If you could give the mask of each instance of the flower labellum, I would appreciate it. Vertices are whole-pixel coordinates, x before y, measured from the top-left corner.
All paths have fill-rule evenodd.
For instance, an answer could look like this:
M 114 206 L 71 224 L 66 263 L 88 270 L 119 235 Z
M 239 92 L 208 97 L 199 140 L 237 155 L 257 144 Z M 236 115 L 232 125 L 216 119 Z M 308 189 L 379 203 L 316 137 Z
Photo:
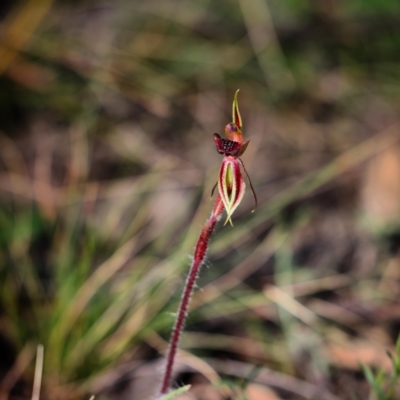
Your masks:
M 225 224 L 229 221 L 233 227 L 231 216 L 240 203 L 244 195 L 246 185 L 242 177 L 238 160 L 234 157 L 230 156 L 225 156 L 222 163 L 220 173 L 218 184 L 218 189 L 228 215 Z
M 244 153 L 250 141 L 244 142 L 242 131 L 242 120 L 239 110 L 237 97 L 239 90 L 237 90 L 234 97 L 232 112 L 232 118 L 233 122 L 225 126 L 225 135 L 228 139 L 221 138 L 220 134 L 214 133 L 214 139 L 218 153 L 224 155 L 217 184 L 220 195 L 227 213 L 227 218 L 224 225 L 228 222 L 233 226 L 231 216 L 240 203 L 244 195 L 246 186 L 241 171 L 241 166 L 248 177 L 255 201 L 255 206 L 257 206 L 257 199 L 249 177 L 242 161 L 239 157 Z

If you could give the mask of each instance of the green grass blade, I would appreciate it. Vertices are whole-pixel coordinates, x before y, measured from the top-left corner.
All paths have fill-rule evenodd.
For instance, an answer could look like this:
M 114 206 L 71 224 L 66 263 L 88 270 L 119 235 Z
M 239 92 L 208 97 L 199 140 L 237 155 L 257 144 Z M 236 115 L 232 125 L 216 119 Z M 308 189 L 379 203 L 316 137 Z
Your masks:
M 383 392 L 381 387 L 379 385 L 371 369 L 367 366 L 361 363 L 361 367 L 365 376 L 371 387 L 373 389 L 379 400 L 387 400 L 387 398 Z
M 190 389 L 191 385 L 186 385 L 186 386 L 179 388 L 159 399 L 162 400 L 171 400 L 177 397 L 177 396 L 186 392 Z

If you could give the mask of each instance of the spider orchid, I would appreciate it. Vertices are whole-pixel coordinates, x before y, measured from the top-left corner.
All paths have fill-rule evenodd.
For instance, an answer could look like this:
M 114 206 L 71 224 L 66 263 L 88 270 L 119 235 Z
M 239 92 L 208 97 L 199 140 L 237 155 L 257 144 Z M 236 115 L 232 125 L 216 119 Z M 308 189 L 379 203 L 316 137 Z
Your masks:
M 224 155 L 218 181 L 214 187 L 212 193 L 218 184 L 219 190 L 211 214 L 202 229 L 196 244 L 192 263 L 186 281 L 172 332 L 166 359 L 166 364 L 161 387 L 159 392 L 160 396 L 167 394 L 171 384 L 174 362 L 178 347 L 180 338 L 187 316 L 190 299 L 200 270 L 204 262 L 210 239 L 215 227 L 225 208 L 227 212 L 227 218 L 225 224 L 229 221 L 233 226 L 231 218 L 232 214 L 239 204 L 245 192 L 245 185 L 241 171 L 241 166 L 248 177 L 255 201 L 257 207 L 257 199 L 246 170 L 242 161 L 239 157 L 243 154 L 248 145 L 249 141 L 244 142 L 242 131 L 242 121 L 239 111 L 237 98 L 238 90 L 234 96 L 233 107 L 233 122 L 229 124 L 225 127 L 225 134 L 228 139 L 222 139 L 219 134 L 214 134 L 214 138 L 217 149 L 219 153 Z
M 244 195 L 246 186 L 242 176 L 241 167 L 247 176 L 254 197 L 255 205 L 254 210 L 257 206 L 257 198 L 250 179 L 243 162 L 240 157 L 245 151 L 250 141 L 244 141 L 242 130 L 242 121 L 239 109 L 237 97 L 239 90 L 237 90 L 234 97 L 232 108 L 232 122 L 226 125 L 224 132 L 227 139 L 222 138 L 218 133 L 214 133 L 214 139 L 218 153 L 224 155 L 219 175 L 219 178 L 212 191 L 213 193 L 217 185 L 222 200 L 227 213 L 227 218 L 224 225 L 228 222 L 233 226 L 231 216 L 240 203 Z

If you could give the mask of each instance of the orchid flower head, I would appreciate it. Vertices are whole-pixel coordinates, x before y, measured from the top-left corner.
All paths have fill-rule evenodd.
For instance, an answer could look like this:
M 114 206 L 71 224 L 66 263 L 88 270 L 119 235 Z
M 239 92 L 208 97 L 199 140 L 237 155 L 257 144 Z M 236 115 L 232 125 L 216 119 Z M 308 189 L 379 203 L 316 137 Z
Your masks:
M 228 222 L 233 226 L 231 216 L 240 203 L 244 195 L 245 191 L 246 185 L 242 176 L 241 168 L 243 169 L 248 178 L 255 201 L 255 206 L 257 206 L 257 199 L 249 177 L 242 161 L 239 157 L 244 153 L 250 141 L 244 141 L 242 130 L 242 121 L 239 109 L 237 97 L 239 90 L 237 90 L 234 96 L 232 108 L 232 122 L 226 125 L 224 132 L 227 139 L 222 138 L 218 133 L 214 133 L 214 139 L 218 153 L 224 155 L 217 184 L 214 187 L 213 191 L 217 185 L 222 200 L 227 213 L 227 218 L 224 225 Z

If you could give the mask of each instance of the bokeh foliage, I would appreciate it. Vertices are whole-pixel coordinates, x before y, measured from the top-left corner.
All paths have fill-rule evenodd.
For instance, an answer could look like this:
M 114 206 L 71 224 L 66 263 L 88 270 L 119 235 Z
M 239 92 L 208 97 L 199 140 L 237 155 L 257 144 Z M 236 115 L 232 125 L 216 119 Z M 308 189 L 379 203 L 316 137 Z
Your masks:
M 399 1 L 250 0 L 228 1 L 84 1 L 30 0 L 0 4 L 0 286 L 1 350 L 6 355 L 1 365 L 2 391 L 16 397 L 30 394 L 34 348 L 38 342 L 45 346 L 44 396 L 67 398 L 94 392 L 114 396 L 120 381 L 133 381 L 145 365 L 155 374 L 159 352 L 164 352 L 193 245 L 211 206 L 208 193 L 215 181 L 220 161 L 211 137 L 230 121 L 230 100 L 239 87 L 245 138 L 252 140 L 244 158 L 261 203 L 257 212 L 251 215 L 252 199 L 248 195 L 235 216 L 235 229 L 218 227 L 209 253 L 210 267 L 203 270 L 183 342 L 192 366 L 213 382 L 218 394 L 251 397 L 251 384 L 273 386 L 281 398 L 373 399 L 377 383 L 388 400 L 399 398 L 391 380 L 392 368 L 386 350 L 394 351 L 399 329 L 399 269 L 400 159 L 398 146 L 400 10 Z M 133 364 L 130 380 L 119 370 Z M 133 398 L 142 398 L 138 388 L 127 387 Z M 179 382 L 189 382 L 194 373 L 191 369 Z M 374 367 L 382 372 L 374 381 Z M 368 373 L 364 379 L 359 362 Z

